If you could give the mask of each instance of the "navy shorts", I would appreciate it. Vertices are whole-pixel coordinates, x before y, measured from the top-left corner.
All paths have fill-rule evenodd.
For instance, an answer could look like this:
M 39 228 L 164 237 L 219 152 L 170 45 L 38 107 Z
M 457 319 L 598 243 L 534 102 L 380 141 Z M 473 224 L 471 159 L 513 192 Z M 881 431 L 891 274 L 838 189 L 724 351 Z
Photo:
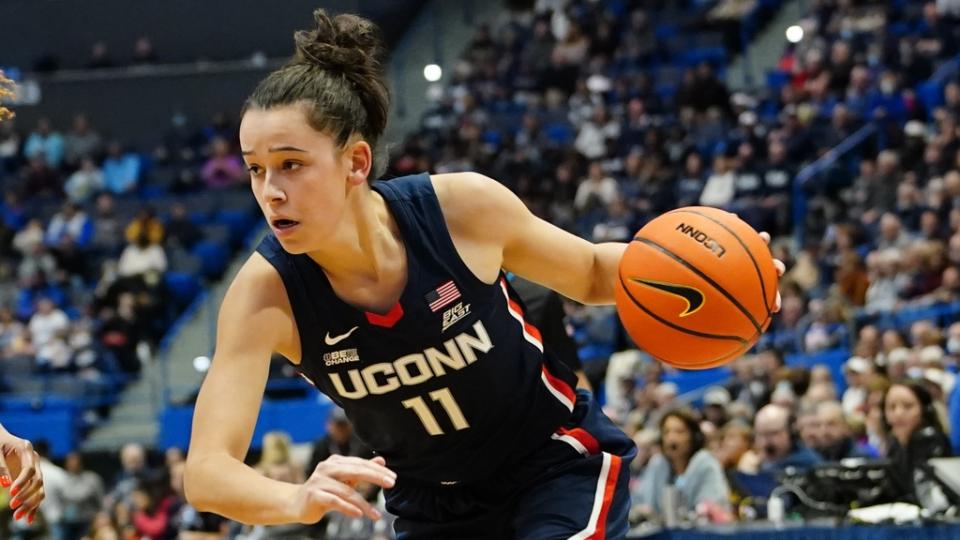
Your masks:
M 397 517 L 395 524 L 398 540 L 447 539 L 515 539 L 534 540 L 572 539 L 621 539 L 627 535 L 630 500 L 628 485 L 629 464 L 636 454 L 635 444 L 604 415 L 590 393 L 581 390 L 569 423 L 558 430 L 541 448 L 506 471 L 499 473 L 486 482 L 474 485 L 430 486 L 405 484 L 401 481 L 387 493 L 387 510 Z

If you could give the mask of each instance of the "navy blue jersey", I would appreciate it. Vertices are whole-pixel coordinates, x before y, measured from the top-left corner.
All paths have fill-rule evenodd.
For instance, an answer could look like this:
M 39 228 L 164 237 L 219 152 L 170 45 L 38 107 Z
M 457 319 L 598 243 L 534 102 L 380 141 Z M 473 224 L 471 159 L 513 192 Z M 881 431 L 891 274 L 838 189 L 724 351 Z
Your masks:
M 423 174 L 374 183 L 372 188 L 384 197 L 401 233 L 407 254 L 408 280 L 399 302 L 387 313 L 370 313 L 353 307 L 336 296 L 322 268 L 306 255 L 288 255 L 271 233 L 256 249 L 277 269 L 285 286 L 301 340 L 300 372 L 345 410 L 358 434 L 405 481 L 445 484 L 477 482 L 542 446 L 570 415 L 575 401 L 573 372 L 544 354 L 538 330 L 524 320 L 522 306 L 502 274 L 493 285 L 480 281 L 460 258 L 451 239 L 429 175 Z

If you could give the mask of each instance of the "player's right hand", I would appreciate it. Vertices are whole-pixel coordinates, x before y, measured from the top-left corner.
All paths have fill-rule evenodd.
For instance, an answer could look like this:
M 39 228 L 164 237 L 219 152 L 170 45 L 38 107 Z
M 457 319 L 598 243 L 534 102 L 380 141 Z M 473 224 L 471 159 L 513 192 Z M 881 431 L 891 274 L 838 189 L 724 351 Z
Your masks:
M 335 455 L 317 465 L 310 477 L 297 491 L 292 508 L 299 523 L 310 524 L 318 522 L 327 512 L 337 511 L 354 518 L 366 516 L 373 520 L 380 520 L 381 514 L 360 495 L 354 487 L 360 482 L 366 482 L 386 488 L 394 487 L 397 475 L 385 466 L 385 461 L 381 456 L 369 460 L 360 458 Z

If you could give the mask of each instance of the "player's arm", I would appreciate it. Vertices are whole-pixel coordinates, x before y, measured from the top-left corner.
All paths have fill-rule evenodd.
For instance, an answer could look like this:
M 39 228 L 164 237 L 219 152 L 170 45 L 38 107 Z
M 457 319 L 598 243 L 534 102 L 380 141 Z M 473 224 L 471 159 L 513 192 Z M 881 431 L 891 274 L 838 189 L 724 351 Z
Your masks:
M 252 437 L 267 378 L 271 353 L 290 342 L 293 328 L 282 280 L 261 256 L 255 254 L 244 266 L 229 289 L 221 307 L 215 355 L 198 397 L 184 480 L 187 499 L 197 510 L 212 512 L 240 522 L 254 524 L 315 523 L 328 511 L 335 510 L 354 517 L 365 514 L 374 519 L 380 515 L 346 483 L 361 480 L 389 487 L 395 476 L 378 461 L 349 458 L 332 459 L 320 464 L 305 484 L 300 485 L 268 479 L 243 462 Z
M 619 262 L 626 247 L 625 243 L 609 243 L 595 244 L 567 232 L 533 215 L 518 197 L 497 181 L 476 173 L 460 173 L 441 176 L 435 183 L 448 225 L 457 237 L 493 246 L 490 256 L 500 256 L 497 265 L 584 304 L 614 304 L 614 288 Z

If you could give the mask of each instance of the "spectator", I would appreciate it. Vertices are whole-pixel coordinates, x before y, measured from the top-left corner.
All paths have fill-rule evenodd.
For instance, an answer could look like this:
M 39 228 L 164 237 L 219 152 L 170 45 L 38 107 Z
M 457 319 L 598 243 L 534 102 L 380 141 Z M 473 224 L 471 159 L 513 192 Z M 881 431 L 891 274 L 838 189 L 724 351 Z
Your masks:
M 620 123 L 611 117 L 607 108 L 601 105 L 595 107 L 591 118 L 581 124 L 573 146 L 588 160 L 597 160 L 607 157 L 608 151 L 608 143 L 617 139 L 620 135 Z
M 248 175 L 240 159 L 235 155 L 230 154 L 230 148 L 227 140 L 217 137 L 211 143 L 211 155 L 202 168 L 201 175 L 205 184 L 210 188 L 224 188 L 238 185 Z
M 24 168 L 22 173 L 24 186 L 24 195 L 27 197 L 50 198 L 58 197 L 62 192 L 61 178 L 55 169 L 49 166 L 42 156 L 37 155 L 30 159 L 26 168 Z
M 123 195 L 132 193 L 136 187 L 139 180 L 141 165 L 140 157 L 132 152 L 124 153 L 121 144 L 117 141 L 113 141 L 108 145 L 107 157 L 103 163 L 104 188 L 114 195 Z
M 620 196 L 616 181 L 611 177 L 604 174 L 602 165 L 598 160 L 590 163 L 588 177 L 582 181 L 576 192 L 574 203 L 575 208 L 580 212 L 584 212 L 596 206 L 606 207 L 615 201 Z
M 112 489 L 108 494 L 104 504 L 104 508 L 111 508 L 115 506 L 124 506 L 129 507 L 132 502 L 132 495 L 134 491 L 140 484 L 140 477 L 147 472 L 146 452 L 142 445 L 133 442 L 125 444 L 121 449 L 119 456 L 122 469 Z
M 82 538 L 93 523 L 103 501 L 104 489 L 102 481 L 97 474 L 89 470 L 85 470 L 81 455 L 75 451 L 68 454 L 65 460 L 66 483 L 63 492 L 64 515 L 61 525 L 63 532 L 61 538 L 69 539 Z
M 53 216 L 47 228 L 44 239 L 45 243 L 49 246 L 59 246 L 65 237 L 71 238 L 78 247 L 83 248 L 91 241 L 94 232 L 93 223 L 75 202 L 66 202 L 62 210 Z
M 125 237 L 128 243 L 136 243 L 138 239 L 141 235 L 145 235 L 150 245 L 157 245 L 162 244 L 164 238 L 165 232 L 164 226 L 161 220 L 156 217 L 155 211 L 152 206 L 147 206 L 139 211 L 137 215 L 126 228 L 125 233 Z
M 64 189 L 69 200 L 74 203 L 79 205 L 87 202 L 104 187 L 104 181 L 103 172 L 89 156 L 83 156 L 80 161 L 80 168 L 70 176 L 64 185 Z
M 102 140 L 99 134 L 91 128 L 88 118 L 83 114 L 79 114 L 74 117 L 72 131 L 66 136 L 64 144 L 64 160 L 67 165 L 71 167 L 76 167 L 80 165 L 81 160 L 85 157 L 95 158 L 100 155 L 102 148 Z
M 31 318 L 28 326 L 30 333 L 32 343 L 37 347 L 42 347 L 53 341 L 58 335 L 62 335 L 68 330 L 70 322 L 67 316 L 62 310 L 58 309 L 51 299 L 47 298 L 40 298 L 37 302 L 36 311 Z
M 102 322 L 98 334 L 100 341 L 115 357 L 122 371 L 128 374 L 138 374 L 141 368 L 141 361 L 136 349 L 143 337 L 142 325 L 138 318 L 135 310 L 136 302 L 134 295 L 129 292 L 123 292 L 117 296 L 117 306 L 115 310 L 107 308 L 99 315 Z
M 660 421 L 661 452 L 651 458 L 640 481 L 639 492 L 635 493 L 634 504 L 645 507 L 647 514 L 660 516 L 665 512 L 661 498 L 667 486 L 674 486 L 681 496 L 678 507 L 690 510 L 701 508 L 703 503 L 729 511 L 730 494 L 728 485 L 719 462 L 704 446 L 704 436 L 695 417 L 689 411 L 675 410 L 665 414 Z
M 175 203 L 170 208 L 170 217 L 165 226 L 166 232 L 166 246 L 169 250 L 178 248 L 188 250 L 192 248 L 195 243 L 202 239 L 202 230 L 188 217 L 186 206 L 181 203 Z
M 143 276 L 155 273 L 164 273 L 167 268 L 167 257 L 161 245 L 151 243 L 146 232 L 141 232 L 135 242 L 128 244 L 121 254 L 117 267 L 118 276 L 123 277 Z
M 732 203 L 736 192 L 735 173 L 732 163 L 728 158 L 723 155 L 718 153 L 714 159 L 714 164 L 712 173 L 708 178 L 701 194 L 699 202 L 701 205 L 712 206 L 719 208 L 723 208 Z
M 942 509 L 946 503 L 941 493 L 937 493 L 936 483 L 926 465 L 928 458 L 951 456 L 950 445 L 934 407 L 933 398 L 923 385 L 913 382 L 892 384 L 883 398 L 883 424 L 889 436 L 886 456 L 893 462 L 893 471 L 889 476 L 891 497 L 913 503 L 932 510 Z
M 152 42 L 149 37 L 141 36 L 136 41 L 134 47 L 132 61 L 134 66 L 140 66 L 154 64 L 158 63 L 158 57 L 154 49 Z
M 865 386 L 867 377 L 872 371 L 872 367 L 869 361 L 861 357 L 853 356 L 844 365 L 844 374 L 846 379 L 847 387 L 843 395 L 842 401 L 843 415 L 849 418 L 854 417 L 862 417 L 864 413 L 864 406 L 867 395 L 867 391 Z
M 108 48 L 105 42 L 101 41 L 97 41 L 91 48 L 90 54 L 84 66 L 88 69 L 101 69 L 114 67 L 115 63 L 109 54 Z
M 754 428 L 754 449 L 760 459 L 760 472 L 780 472 L 789 467 L 794 467 L 802 469 L 810 468 L 820 462 L 820 458 L 808 448 L 802 445 L 790 424 L 790 411 L 780 406 L 771 404 L 760 409 L 756 414 Z
M 25 157 L 29 159 L 42 158 L 48 167 L 52 169 L 58 169 L 64 157 L 65 145 L 63 136 L 59 132 L 54 131 L 48 118 L 40 118 L 35 131 L 30 134 L 25 143 L 23 151 Z
M 91 246 L 99 251 L 112 256 L 118 254 L 122 245 L 121 224 L 117 216 L 115 199 L 108 193 L 102 193 L 97 197 L 93 220 L 94 230 Z
M 753 450 L 753 435 L 751 427 L 742 420 L 732 420 L 721 429 L 719 448 L 715 451 L 718 460 L 725 471 L 729 484 L 735 472 L 751 474 L 756 474 L 760 465 L 758 456 Z
M 850 458 L 871 458 L 875 457 L 870 451 L 856 442 L 849 424 L 844 416 L 842 406 L 838 401 L 826 401 L 817 404 L 816 412 L 821 428 L 821 444 L 815 448 L 825 461 L 837 461 Z

